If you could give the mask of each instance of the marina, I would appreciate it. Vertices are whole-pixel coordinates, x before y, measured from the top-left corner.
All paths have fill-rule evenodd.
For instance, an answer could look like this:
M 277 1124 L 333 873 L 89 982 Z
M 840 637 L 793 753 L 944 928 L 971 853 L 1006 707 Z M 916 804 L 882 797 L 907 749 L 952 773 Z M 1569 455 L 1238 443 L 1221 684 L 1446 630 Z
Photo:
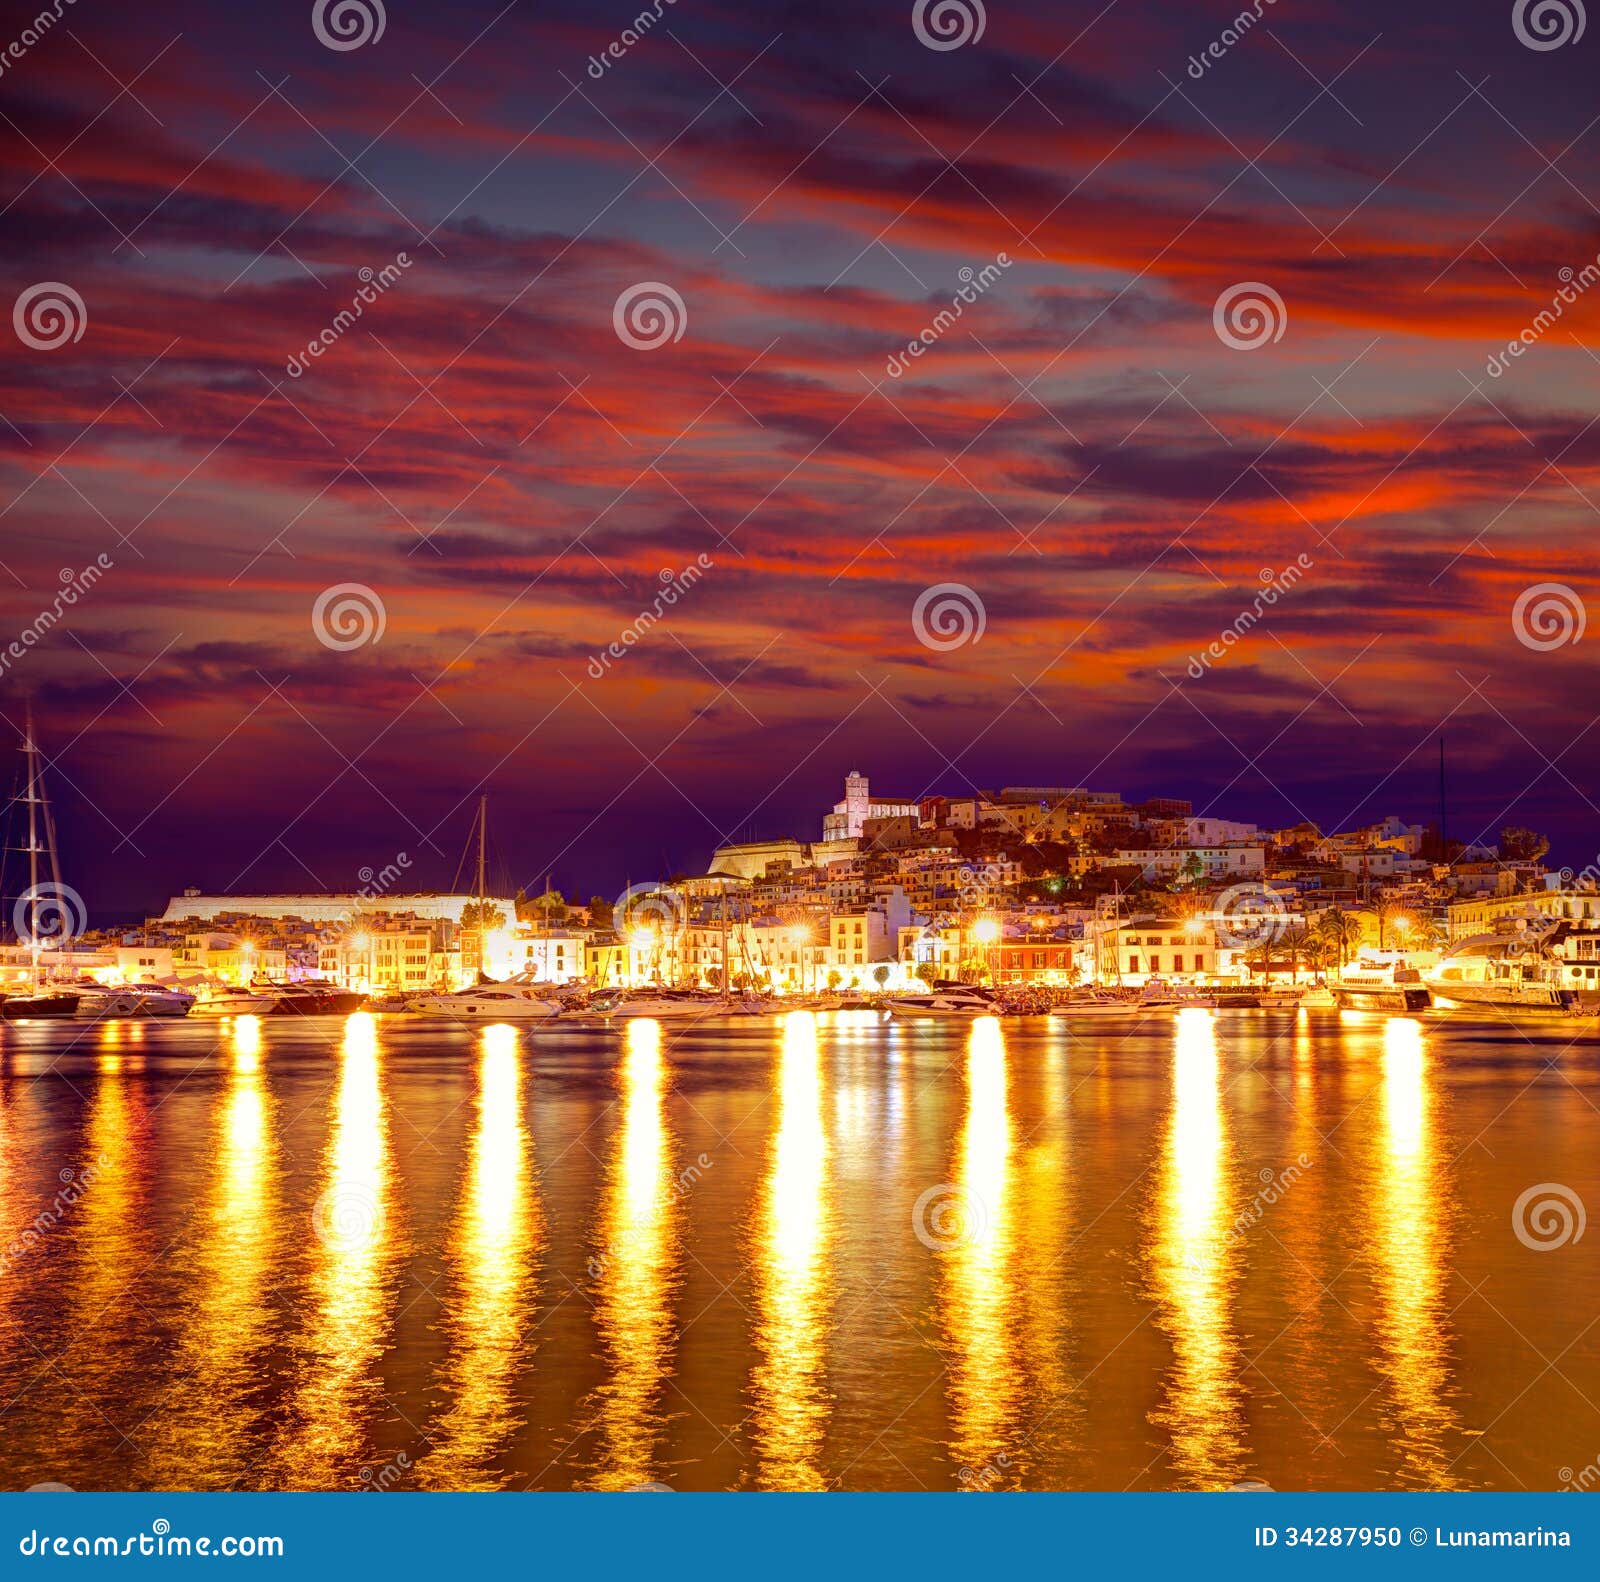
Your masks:
M 1594 1049 L 1541 1033 L 1371 1013 L 1182 1010 L 1106 1028 L 1049 1017 L 910 1022 L 868 1011 L 538 1028 L 379 1015 L 7 1024 L 0 1032 L 0 1213 L 13 1238 L 0 1252 L 0 1486 L 59 1481 L 76 1488 L 950 1489 L 1485 1488 L 1560 1489 L 1599 1433 L 1600 1352 L 1571 1340 L 1563 1312 L 1600 1307 L 1595 1243 L 1523 1209 L 1529 1183 L 1548 1182 L 1592 1203 L 1600 1189 L 1600 1072 Z

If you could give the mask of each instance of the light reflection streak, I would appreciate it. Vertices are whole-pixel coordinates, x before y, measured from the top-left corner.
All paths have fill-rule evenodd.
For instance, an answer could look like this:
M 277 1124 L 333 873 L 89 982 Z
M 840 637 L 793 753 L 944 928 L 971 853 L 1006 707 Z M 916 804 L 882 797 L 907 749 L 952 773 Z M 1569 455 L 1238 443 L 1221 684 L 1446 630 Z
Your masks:
M 275 1244 L 280 1218 L 268 1096 L 261 1073 L 261 1023 L 253 1016 L 236 1019 L 229 1030 L 228 1078 L 216 1105 L 207 1158 L 216 1162 L 203 1212 L 205 1229 L 195 1239 L 196 1262 L 193 1305 L 179 1336 L 175 1367 L 186 1383 L 182 1397 L 147 1426 L 150 1458 L 143 1476 L 153 1486 L 225 1489 L 248 1482 L 254 1465 L 250 1398 L 260 1385 L 260 1360 L 271 1342 L 274 1319 L 271 1277 L 276 1267 Z
M 1007 1054 L 999 1020 L 985 1015 L 972 1022 L 965 1067 L 966 1111 L 954 1173 L 958 1193 L 949 1224 L 931 1226 L 931 1239 L 944 1248 L 943 1321 L 954 1353 L 950 1369 L 951 1453 L 967 1488 L 993 1487 L 1002 1481 L 985 1470 L 1009 1465 L 995 1459 L 1015 1448 L 1010 1431 L 1024 1390 L 1017 1359 L 1016 1308 L 1021 1296 L 1015 1288 L 1011 1120 L 1009 1111 Z
M 330 1135 L 324 1158 L 320 1191 L 309 1215 L 316 1262 L 310 1280 L 311 1316 L 303 1344 L 306 1352 L 294 1405 L 299 1427 L 281 1449 L 281 1478 L 290 1487 L 351 1488 L 368 1449 L 368 1424 L 382 1404 L 378 1366 L 386 1348 L 390 1321 L 390 1270 L 397 1251 L 392 1215 L 391 1160 L 376 1018 L 359 1012 L 347 1017 Z
M 659 1021 L 643 1017 L 627 1022 L 621 1075 L 623 1116 L 602 1215 L 595 1322 L 612 1371 L 599 1393 L 597 1489 L 626 1489 L 651 1480 L 664 1423 L 661 1400 L 675 1342 L 672 1302 L 677 1276 L 677 1210 L 664 1109 L 666 1074 Z
M 832 1221 L 829 1199 L 829 1146 L 823 1119 L 823 1085 L 815 1014 L 801 1010 L 784 1016 L 777 1082 L 778 1120 L 763 1181 L 752 1259 L 755 1294 L 757 1360 L 752 1377 L 752 1434 L 756 1448 L 758 1486 L 765 1489 L 816 1490 L 825 1487 L 820 1457 L 831 1399 L 826 1383 L 826 1343 L 833 1289 L 830 1268 Z
M 1220 1066 L 1212 1011 L 1185 1008 L 1176 1016 L 1172 1106 L 1159 1177 L 1153 1271 L 1161 1322 L 1170 1338 L 1173 1356 L 1163 1404 L 1152 1417 L 1170 1434 L 1169 1454 L 1174 1486 L 1215 1489 L 1239 1481 L 1243 1455 L 1242 1393 L 1237 1376 L 1238 1350 L 1230 1311 L 1237 1250 L 1229 1238 L 1228 1200 L 1224 1190 L 1228 1145 L 1220 1092 Z
M 1458 1487 L 1444 1441 L 1457 1422 L 1447 1398 L 1451 1384 L 1443 1222 L 1446 1192 L 1431 1112 L 1431 1095 L 1422 1025 L 1412 1018 L 1392 1017 L 1384 1024 L 1381 1087 L 1383 1155 L 1380 1161 L 1374 1232 L 1381 1314 L 1378 1330 L 1399 1418 L 1397 1442 L 1406 1484 L 1437 1489 Z
M 529 1259 L 539 1234 L 523 1115 L 520 1033 L 513 1025 L 497 1024 L 482 1028 L 478 1070 L 477 1119 L 452 1249 L 456 1288 L 445 1320 L 454 1340 L 442 1380 L 452 1403 L 427 1436 L 434 1447 L 419 1464 L 419 1482 L 432 1489 L 481 1490 L 503 1487 L 506 1475 L 494 1467 L 520 1423 L 515 1392 L 518 1370 L 525 1357 L 530 1310 L 536 1290 Z

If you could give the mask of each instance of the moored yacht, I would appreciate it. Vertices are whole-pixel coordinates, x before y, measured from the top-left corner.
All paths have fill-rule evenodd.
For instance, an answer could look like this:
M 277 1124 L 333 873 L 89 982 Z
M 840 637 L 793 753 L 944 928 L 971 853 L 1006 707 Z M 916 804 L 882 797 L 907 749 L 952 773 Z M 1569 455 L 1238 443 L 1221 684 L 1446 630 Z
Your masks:
M 896 996 L 887 1003 L 891 1016 L 901 1019 L 941 1018 L 946 1019 L 969 1019 L 986 1015 L 998 1015 L 1001 1007 L 992 991 L 976 985 L 949 984 L 936 986 L 930 994 Z
M 543 1020 L 560 1014 L 561 1005 L 546 997 L 549 989 L 513 982 L 491 983 L 468 986 L 460 991 L 430 993 L 408 999 L 406 1008 L 413 1013 L 467 1020 Z
M 139 984 L 116 986 L 85 982 L 73 984 L 73 988 L 80 998 L 74 1014 L 80 1019 L 180 1017 L 187 1015 L 194 1003 L 194 996 L 159 984 Z
M 1561 986 L 1562 962 L 1549 950 L 1549 942 L 1542 931 L 1530 929 L 1516 934 L 1474 936 L 1463 940 L 1446 952 L 1426 980 L 1435 1000 L 1447 1008 L 1460 1006 L 1493 1008 L 1501 1010 L 1568 1013 L 1578 1005 L 1575 992 Z
M 1328 985 L 1337 1007 L 1347 1010 L 1410 1012 L 1427 1009 L 1431 1002 L 1431 995 L 1420 971 L 1404 951 L 1363 949 L 1335 980 Z

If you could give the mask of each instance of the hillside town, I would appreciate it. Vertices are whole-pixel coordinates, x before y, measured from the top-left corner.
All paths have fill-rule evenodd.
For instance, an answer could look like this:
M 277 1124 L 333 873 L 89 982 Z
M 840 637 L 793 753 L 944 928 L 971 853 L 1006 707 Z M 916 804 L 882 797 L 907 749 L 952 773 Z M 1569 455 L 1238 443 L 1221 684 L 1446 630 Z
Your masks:
M 49 976 L 108 983 L 160 982 L 195 986 L 312 981 L 360 994 L 400 998 L 498 980 L 598 990 L 681 989 L 770 995 L 922 993 L 940 982 L 1047 991 L 1093 986 L 1317 985 L 1366 955 L 1430 966 L 1464 940 L 1537 938 L 1558 982 L 1579 994 L 1600 993 L 1595 877 L 1547 869 L 1543 836 L 1509 825 L 1493 846 L 1448 841 L 1437 826 L 1391 817 L 1327 834 L 1308 822 L 1278 829 L 1194 812 L 1189 801 L 1049 786 L 1008 787 L 961 797 L 885 797 L 854 770 L 812 834 L 718 847 L 701 874 L 679 874 L 580 902 L 558 894 L 412 893 L 402 890 L 409 858 L 362 871 L 363 888 L 350 894 L 208 895 L 186 890 L 136 930 L 85 931 L 47 951 Z M 23 984 L 34 960 L 20 943 L 0 949 L 0 988 Z

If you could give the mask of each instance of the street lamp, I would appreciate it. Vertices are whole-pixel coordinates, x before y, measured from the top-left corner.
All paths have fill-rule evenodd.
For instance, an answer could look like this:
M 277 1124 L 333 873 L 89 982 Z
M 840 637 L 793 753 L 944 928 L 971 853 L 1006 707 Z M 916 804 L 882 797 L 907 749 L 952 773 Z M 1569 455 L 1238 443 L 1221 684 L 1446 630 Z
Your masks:
M 991 987 L 995 982 L 996 975 L 992 958 L 994 945 L 1001 935 L 1001 927 L 996 919 L 989 917 L 977 919 L 972 930 L 974 940 L 985 947 L 985 967 L 989 971 Z

